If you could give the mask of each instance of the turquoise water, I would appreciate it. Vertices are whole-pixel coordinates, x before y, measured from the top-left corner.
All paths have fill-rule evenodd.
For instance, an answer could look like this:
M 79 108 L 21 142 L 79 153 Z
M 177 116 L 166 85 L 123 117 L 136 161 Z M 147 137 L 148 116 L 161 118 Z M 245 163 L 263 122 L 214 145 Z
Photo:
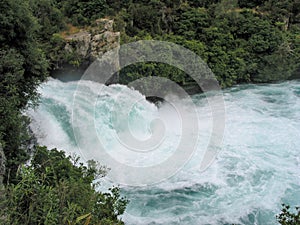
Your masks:
M 140 187 L 123 186 L 123 193 L 130 201 L 123 219 L 128 224 L 247 224 L 259 224 L 263 225 L 276 224 L 275 215 L 280 211 L 281 203 L 300 206 L 300 81 L 291 81 L 278 84 L 262 85 L 242 85 L 223 91 L 226 110 L 226 119 L 222 150 L 209 168 L 203 172 L 199 171 L 199 161 L 208 142 L 211 129 L 211 114 L 209 105 L 203 95 L 192 96 L 196 106 L 199 118 L 199 141 L 196 151 L 188 163 L 173 176 L 155 185 Z M 73 98 L 77 85 L 76 81 L 64 83 L 51 78 L 47 83 L 43 84 L 40 91 L 42 97 L 40 106 L 34 111 L 27 112 L 32 119 L 31 126 L 36 135 L 40 144 L 63 149 L 70 153 L 83 154 L 82 150 L 77 147 L 72 126 L 74 107 L 79 110 L 83 120 L 92 117 L 97 135 L 111 156 L 123 163 L 138 166 L 149 166 L 164 161 L 173 154 L 180 137 L 180 119 L 172 107 L 166 104 L 158 107 L 146 101 L 141 94 L 122 85 L 115 85 L 108 87 L 86 81 L 83 84 L 87 91 L 98 93 L 98 98 L 91 109 L 88 103 L 89 95 L 81 96 L 79 104 L 74 106 Z M 126 132 L 123 121 L 128 120 L 130 130 L 137 137 L 144 140 L 151 135 L 151 123 L 158 115 L 166 121 L 167 134 L 159 150 L 146 156 L 140 153 L 124 154 L 125 149 L 115 138 L 118 133 Z M 122 112 L 131 99 L 138 96 L 141 100 L 127 113 Z M 89 136 L 90 129 L 80 129 L 82 137 Z M 112 185 L 111 181 L 104 181 L 104 186 Z

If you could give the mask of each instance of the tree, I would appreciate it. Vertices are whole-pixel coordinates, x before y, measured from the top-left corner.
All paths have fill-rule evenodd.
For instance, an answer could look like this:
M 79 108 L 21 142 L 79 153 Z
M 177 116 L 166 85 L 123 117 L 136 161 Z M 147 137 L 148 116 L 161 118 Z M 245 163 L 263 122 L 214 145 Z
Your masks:
M 0 218 L 2 215 L 5 220 L 4 224 L 23 224 L 27 225 L 44 224 L 73 224 L 81 218 L 87 218 L 91 224 L 124 224 L 118 218 L 119 215 L 123 214 L 128 200 L 120 196 L 119 188 L 115 187 L 111 188 L 105 193 L 96 191 L 98 185 L 94 183 L 96 176 L 104 176 L 106 172 L 105 168 L 96 166 L 98 165 L 93 160 L 86 166 L 82 163 L 78 157 L 74 157 L 66 156 L 64 152 L 55 149 L 49 150 L 45 147 L 37 147 L 37 151 L 33 157 L 31 165 L 21 167 L 18 174 L 19 183 L 8 185 L 6 191 L 6 198 L 1 207 L 4 208 L 0 213 Z
M 206 9 L 204 8 L 189 8 L 178 16 L 175 21 L 174 28 L 174 33 L 180 35 L 184 36 L 187 40 L 197 39 L 198 40 L 202 40 L 204 39 L 203 35 L 204 31 L 205 28 L 209 27 L 210 23 L 209 22 L 209 16 Z
M 56 0 L 61 8 L 64 14 L 69 20 L 69 22 L 73 23 L 75 25 L 89 25 L 94 20 L 104 17 L 108 9 L 108 6 L 105 0 L 94 0 L 90 1 L 82 0 L 67 0 L 69 1 Z
M 48 63 L 42 50 L 40 45 L 37 41 L 38 24 L 36 18 L 34 17 L 27 1 L 19 0 L 3 0 L 0 3 L 1 14 L 0 12 L 0 27 L 1 31 L 0 38 L 0 122 L 0 143 L 2 143 L 4 152 L 7 159 L 7 167 L 6 182 L 9 178 L 14 179 L 19 164 L 27 160 L 29 155 L 27 145 L 29 137 L 27 126 L 28 121 L 21 112 L 28 106 L 28 102 L 34 104 L 38 98 L 38 94 L 36 88 L 40 83 L 46 79 L 48 72 Z

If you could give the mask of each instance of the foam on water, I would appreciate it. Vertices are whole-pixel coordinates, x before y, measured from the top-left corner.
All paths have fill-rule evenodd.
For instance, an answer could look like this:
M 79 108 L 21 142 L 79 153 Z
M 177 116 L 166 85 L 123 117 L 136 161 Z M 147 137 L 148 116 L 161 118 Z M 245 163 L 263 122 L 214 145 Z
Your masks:
M 246 224 L 276 224 L 275 216 L 280 210 L 282 202 L 294 206 L 300 203 L 300 82 L 292 81 L 286 83 L 267 85 L 248 85 L 238 86 L 224 91 L 226 110 L 226 126 L 222 150 L 211 167 L 202 173 L 199 172 L 199 161 L 208 142 L 211 129 L 211 114 L 209 106 L 203 95 L 192 96 L 199 114 L 199 134 L 200 140 L 196 151 L 188 164 L 174 176 L 156 185 L 137 188 L 129 187 L 124 187 L 123 192 L 130 201 L 123 219 L 128 224 L 229 224 L 233 223 Z M 176 112 L 171 105 L 164 105 L 158 109 L 155 105 L 150 103 L 138 92 L 121 85 L 113 85 L 109 87 L 87 81 L 83 85 L 89 91 L 97 93 L 101 90 L 93 109 L 87 107 L 88 95 L 81 96 L 80 107 L 82 118 L 92 116 L 95 121 L 95 129 L 112 156 L 117 158 L 124 163 L 147 166 L 164 160 L 174 153 L 180 134 L 180 119 Z M 80 152 L 77 148 L 71 124 L 72 123 L 73 97 L 77 82 L 63 83 L 57 80 L 51 79 L 40 87 L 41 103 L 37 110 L 27 112 L 32 120 L 31 126 L 36 135 L 40 144 L 64 149 L 68 152 Z M 158 116 L 165 122 L 167 129 L 166 138 L 158 151 L 146 157 L 140 153 L 125 154 L 126 149 L 120 145 L 116 138 L 116 134 L 126 132 L 122 118 L 128 118 L 131 132 L 135 136 L 146 140 L 151 134 L 151 122 Z M 137 96 L 142 100 L 136 103 L 129 114 L 122 115 L 122 110 L 130 100 Z M 88 134 L 90 130 L 83 130 Z

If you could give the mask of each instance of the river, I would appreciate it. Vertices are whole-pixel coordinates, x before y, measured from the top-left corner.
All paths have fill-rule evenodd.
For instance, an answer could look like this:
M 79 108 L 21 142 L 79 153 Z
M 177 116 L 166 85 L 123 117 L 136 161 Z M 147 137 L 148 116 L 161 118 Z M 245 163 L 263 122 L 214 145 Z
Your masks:
M 199 122 L 199 133 L 200 139 L 190 159 L 174 174 L 153 185 L 137 186 L 122 186 L 122 193 L 130 200 L 126 212 L 122 217 L 126 224 L 193 224 L 197 225 L 208 224 L 277 224 L 275 216 L 280 212 L 281 204 L 300 205 L 300 81 L 288 81 L 283 83 L 262 85 L 239 85 L 223 91 L 225 107 L 225 126 L 222 149 L 210 167 L 204 171 L 199 171 L 199 161 L 209 141 L 209 134 L 212 128 L 210 107 L 204 95 L 202 94 L 192 96 L 193 103 L 197 110 Z M 88 81 L 82 82 L 89 91 L 98 91 L 99 96 L 94 104 L 87 104 L 89 95 L 82 96 L 75 106 L 73 100 L 78 81 L 64 82 L 51 78 L 38 89 L 41 94 L 41 104 L 35 109 L 27 112 L 31 119 L 31 128 L 37 137 L 39 144 L 54 148 L 64 149 L 68 153 L 82 154 L 84 150 L 77 147 L 78 138 L 74 133 L 74 106 L 81 112 L 82 120 L 93 115 L 94 126 L 91 130 L 82 128 L 79 133 L 83 136 L 89 137 L 91 131 L 95 132 L 109 154 L 124 164 L 139 167 L 145 167 L 160 163 L 169 158 L 172 154 L 176 154 L 176 147 L 180 138 L 180 119 L 176 111 L 167 103 L 157 106 L 145 100 L 140 93 L 121 85 L 112 85 L 108 87 Z M 158 115 L 166 122 L 166 136 L 160 148 L 156 151 L 146 154 L 140 152 L 127 154 L 124 148 L 114 136 L 127 128 L 122 121 L 126 120 L 130 124 L 129 128 L 134 135 L 142 139 L 147 139 L 151 133 L 151 123 Z M 128 113 L 122 112 L 135 96 L 141 99 Z M 103 186 L 119 185 L 110 181 L 104 181 Z

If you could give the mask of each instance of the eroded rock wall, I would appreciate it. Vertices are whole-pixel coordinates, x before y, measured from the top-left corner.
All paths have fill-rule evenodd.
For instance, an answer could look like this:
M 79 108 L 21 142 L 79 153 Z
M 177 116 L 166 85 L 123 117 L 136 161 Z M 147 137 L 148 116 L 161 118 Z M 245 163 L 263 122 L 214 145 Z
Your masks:
M 65 50 L 70 54 L 75 54 L 80 57 L 82 61 L 87 62 L 85 64 L 89 65 L 98 59 L 101 59 L 104 54 L 113 49 L 115 50 L 119 48 L 120 44 L 120 32 L 113 32 L 113 20 L 105 19 L 100 19 L 96 21 L 94 26 L 87 29 L 83 29 L 76 33 L 69 35 L 65 37 L 66 43 Z M 119 58 L 114 56 L 112 63 L 113 69 L 119 70 Z M 118 82 L 118 74 L 115 74 L 113 78 L 108 80 L 107 84 L 114 83 Z

